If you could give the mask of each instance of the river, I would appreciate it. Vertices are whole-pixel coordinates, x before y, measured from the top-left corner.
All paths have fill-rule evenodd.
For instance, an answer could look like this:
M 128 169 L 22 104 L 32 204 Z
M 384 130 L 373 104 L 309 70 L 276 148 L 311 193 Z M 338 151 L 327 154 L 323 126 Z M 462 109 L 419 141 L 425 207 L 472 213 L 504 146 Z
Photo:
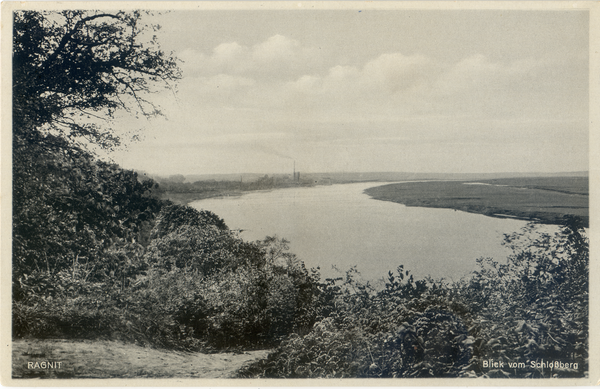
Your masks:
M 322 278 L 336 276 L 355 266 L 364 279 L 374 281 L 387 275 L 388 270 L 394 270 L 401 264 L 417 278 L 428 276 L 450 280 L 457 280 L 476 269 L 476 257 L 489 257 L 504 260 L 510 252 L 501 245 L 503 234 L 517 231 L 527 223 L 520 220 L 493 218 L 481 215 L 445 209 L 410 207 L 391 202 L 375 200 L 363 193 L 365 189 L 387 183 L 358 183 L 323 186 L 290 188 L 267 191 L 250 192 L 241 196 L 205 199 L 190 204 L 193 208 L 209 210 L 220 216 L 231 229 L 242 229 L 241 236 L 246 240 L 256 240 L 275 235 L 290 240 L 290 251 L 294 253 L 306 264 L 307 268 L 320 266 Z

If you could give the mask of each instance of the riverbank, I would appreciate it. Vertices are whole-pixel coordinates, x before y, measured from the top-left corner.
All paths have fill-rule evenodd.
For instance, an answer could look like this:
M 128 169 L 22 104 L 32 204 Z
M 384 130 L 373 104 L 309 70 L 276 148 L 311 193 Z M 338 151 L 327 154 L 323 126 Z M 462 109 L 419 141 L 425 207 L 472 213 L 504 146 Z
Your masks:
M 374 199 L 399 203 L 411 207 L 444 208 L 479 214 L 499 218 L 513 218 L 547 224 L 561 224 L 566 216 L 575 216 L 581 219 L 585 227 L 589 227 L 589 197 L 587 193 L 587 178 L 584 183 L 581 178 L 564 177 L 566 178 L 547 178 L 494 180 L 474 182 L 455 181 L 411 182 L 380 186 L 367 189 L 365 193 Z
M 216 190 L 212 191 L 188 192 L 177 192 L 165 191 L 160 194 L 160 200 L 169 200 L 176 204 L 182 205 L 186 205 L 192 202 L 211 198 L 228 197 L 238 197 L 247 192 L 239 191 L 223 191 Z
M 238 370 L 249 363 L 266 357 L 270 350 L 262 350 L 239 353 L 221 353 L 209 354 L 162 350 L 115 341 L 101 340 L 73 340 L 51 339 L 21 339 L 12 341 L 12 378 L 204 378 L 208 379 L 221 378 L 234 378 Z

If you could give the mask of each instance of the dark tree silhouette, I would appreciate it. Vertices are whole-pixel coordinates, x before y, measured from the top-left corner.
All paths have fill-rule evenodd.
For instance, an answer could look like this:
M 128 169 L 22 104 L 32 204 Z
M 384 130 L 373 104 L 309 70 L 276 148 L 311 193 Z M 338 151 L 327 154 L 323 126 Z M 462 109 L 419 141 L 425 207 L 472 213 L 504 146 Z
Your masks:
M 13 30 L 13 129 L 15 136 L 27 141 L 52 143 L 52 138 L 40 135 L 54 134 L 66 140 L 72 145 L 84 145 L 90 143 L 109 149 L 119 144 L 119 138 L 107 126 L 97 124 L 112 117 L 117 110 L 122 109 L 140 115 L 150 116 L 161 114 L 157 107 L 145 97 L 159 86 L 171 87 L 171 82 L 179 79 L 181 75 L 175 58 L 162 52 L 153 33 L 158 30 L 160 26 L 143 24 L 140 11 L 111 13 L 68 10 L 59 12 L 45 12 L 23 11 L 15 12 Z
M 97 261 L 119 245 L 145 242 L 144 230 L 161 206 L 152 197 L 153 182 L 139 182 L 137 174 L 123 170 L 115 165 L 99 162 L 86 149 L 89 144 L 109 150 L 120 143 L 110 126 L 110 120 L 119 108 L 145 117 L 159 114 L 158 108 L 145 97 L 159 88 L 168 87 L 181 76 L 175 58 L 162 53 L 153 33 L 160 27 L 144 24 L 139 11 L 109 13 L 90 11 L 67 10 L 59 12 L 18 11 L 14 13 L 13 38 L 13 270 L 15 277 L 35 271 L 53 274 L 79 261 Z

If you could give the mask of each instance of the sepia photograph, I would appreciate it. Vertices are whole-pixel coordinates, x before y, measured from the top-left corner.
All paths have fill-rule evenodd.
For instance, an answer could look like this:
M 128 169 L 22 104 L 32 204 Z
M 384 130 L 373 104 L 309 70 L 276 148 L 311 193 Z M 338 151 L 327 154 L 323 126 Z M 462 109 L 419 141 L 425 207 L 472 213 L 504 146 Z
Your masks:
M 597 269 L 590 258 L 597 167 L 598 55 L 597 3 L 582 2 L 196 2 L 9 2 L 2 2 L 2 263 L 2 384 L 12 386 L 154 385 L 158 378 L 175 386 L 370 385 L 594 385 L 600 377 L 597 343 L 597 296 L 590 280 Z

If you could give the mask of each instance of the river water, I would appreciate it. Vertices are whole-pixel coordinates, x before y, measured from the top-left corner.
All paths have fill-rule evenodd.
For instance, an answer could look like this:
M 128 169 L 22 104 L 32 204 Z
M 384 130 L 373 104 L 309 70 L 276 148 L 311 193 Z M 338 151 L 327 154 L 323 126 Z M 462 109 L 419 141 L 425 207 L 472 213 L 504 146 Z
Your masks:
M 277 235 L 290 241 L 290 251 L 294 253 L 306 264 L 307 268 L 320 266 L 322 278 L 338 276 L 355 265 L 363 279 L 374 281 L 387 275 L 388 270 L 394 270 L 401 264 L 417 278 L 428 276 L 450 280 L 457 280 L 476 269 L 476 257 L 489 257 L 503 261 L 510 252 L 501 245 L 503 234 L 517 231 L 527 223 L 519 220 L 493 218 L 480 215 L 446 209 L 407 207 L 397 203 L 375 200 L 362 192 L 367 188 L 382 185 L 386 183 L 359 183 L 324 186 L 289 188 L 269 191 L 251 192 L 238 197 L 215 198 L 196 201 L 190 204 L 193 208 L 209 210 L 221 217 L 231 229 L 242 229 L 241 237 L 247 240 L 263 239 L 267 236 Z

